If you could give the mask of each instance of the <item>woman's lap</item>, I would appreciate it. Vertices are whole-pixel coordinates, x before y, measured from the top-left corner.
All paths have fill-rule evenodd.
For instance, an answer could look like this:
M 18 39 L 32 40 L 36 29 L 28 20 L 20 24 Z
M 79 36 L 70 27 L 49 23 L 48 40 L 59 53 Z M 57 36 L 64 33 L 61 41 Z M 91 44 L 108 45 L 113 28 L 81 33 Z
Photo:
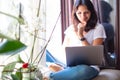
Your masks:
M 53 80 L 89 80 L 93 78 L 98 75 L 99 72 L 95 69 L 89 66 L 85 65 L 80 65 L 73 67 L 69 67 L 63 70 L 56 72 L 50 74 L 50 78 Z

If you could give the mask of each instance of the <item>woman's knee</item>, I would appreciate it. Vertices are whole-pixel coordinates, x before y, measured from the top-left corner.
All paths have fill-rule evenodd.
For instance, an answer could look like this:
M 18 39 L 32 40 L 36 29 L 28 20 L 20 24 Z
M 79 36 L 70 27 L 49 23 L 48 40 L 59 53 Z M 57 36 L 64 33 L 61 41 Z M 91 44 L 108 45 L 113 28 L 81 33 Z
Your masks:
M 97 76 L 99 72 L 95 69 L 92 67 L 85 65 L 79 65 L 75 67 L 76 69 L 75 70 L 75 74 L 74 72 L 72 77 L 74 77 L 78 79 L 79 80 L 89 80 Z

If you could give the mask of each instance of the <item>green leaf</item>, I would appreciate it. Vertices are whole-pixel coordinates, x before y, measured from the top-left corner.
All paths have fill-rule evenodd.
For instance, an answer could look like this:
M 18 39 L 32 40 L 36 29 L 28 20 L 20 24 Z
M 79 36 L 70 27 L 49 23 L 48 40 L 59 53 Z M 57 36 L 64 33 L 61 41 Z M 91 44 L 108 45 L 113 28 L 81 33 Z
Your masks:
M 17 62 L 22 63 L 26 63 L 21 59 L 20 55 L 18 55 L 17 60 Z
M 25 49 L 26 47 L 24 44 L 17 40 L 8 40 L 4 41 L 4 42 L 0 44 L 0 54 L 14 54 L 19 52 Z
M 15 61 L 16 62 L 12 62 L 8 64 L 4 67 L 3 72 L 10 72 L 8 71 L 12 72 L 14 69 L 17 62 Z
M 16 74 L 15 74 L 18 78 L 18 80 L 22 80 L 22 72 L 16 72 Z
M 12 80 L 20 80 L 20 79 L 17 77 L 17 75 L 11 74 Z M 22 79 L 21 80 L 22 80 Z
M 16 72 L 16 74 L 11 74 L 12 79 L 15 80 L 22 80 L 22 72 Z
M 8 64 L 4 67 L 4 68 L 2 72 L 2 78 L 5 78 L 5 76 L 11 76 L 12 78 L 12 80 L 22 80 L 22 72 L 19 70 L 17 70 L 19 71 L 14 74 L 13 73 L 14 70 L 16 65 L 18 62 L 12 62 Z
M 4 79 L 4 76 L 10 76 L 10 73 L 11 75 L 14 70 L 15 66 L 17 62 L 13 62 L 11 63 L 10 63 L 5 66 L 4 67 L 3 71 L 2 72 L 2 76 Z

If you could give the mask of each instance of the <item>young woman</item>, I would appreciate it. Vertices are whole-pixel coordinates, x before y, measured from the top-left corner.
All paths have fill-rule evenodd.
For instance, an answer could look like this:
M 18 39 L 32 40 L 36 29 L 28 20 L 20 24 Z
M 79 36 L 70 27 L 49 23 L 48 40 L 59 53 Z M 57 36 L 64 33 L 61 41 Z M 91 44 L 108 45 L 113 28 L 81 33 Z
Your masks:
M 64 47 L 69 46 L 77 45 L 81 46 L 96 45 L 102 45 L 106 37 L 106 35 L 104 29 L 102 25 L 98 23 L 97 15 L 93 5 L 90 0 L 76 0 L 74 6 L 73 5 L 72 20 L 73 24 L 69 26 L 65 32 L 65 38 L 63 44 Z M 92 66 L 84 65 L 78 65 L 73 67 L 65 68 L 62 67 L 58 65 L 51 65 L 49 68 L 54 72 L 50 74 L 50 78 L 53 80 L 90 80 L 98 75 L 99 71 L 98 69 Z

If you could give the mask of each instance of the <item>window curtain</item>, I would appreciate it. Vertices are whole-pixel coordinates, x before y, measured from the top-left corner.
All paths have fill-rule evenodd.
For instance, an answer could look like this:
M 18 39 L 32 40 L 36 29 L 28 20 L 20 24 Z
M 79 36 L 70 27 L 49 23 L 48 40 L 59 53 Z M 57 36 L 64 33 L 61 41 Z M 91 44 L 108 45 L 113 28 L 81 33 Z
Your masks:
M 71 23 L 71 17 L 72 7 L 74 3 L 74 0 L 61 0 L 61 19 L 62 23 L 61 21 L 62 27 L 62 43 L 64 39 L 64 32 L 66 29 Z
M 33 54 L 33 60 L 36 59 L 36 58 L 46 44 L 46 39 L 45 41 L 46 35 L 46 27 L 45 20 L 46 22 L 45 13 L 45 4 L 46 0 L 0 0 L 0 23 L 1 21 L 0 29 L 0 33 L 6 34 L 5 35 L 10 37 L 10 38 L 19 40 L 26 45 L 27 45 L 27 48 L 23 51 L 20 54 L 25 62 L 27 62 L 31 55 L 32 52 Z M 39 55 L 39 59 L 42 56 L 43 56 L 41 62 L 44 66 L 45 62 L 45 56 L 42 55 Z M 1 64 L 0 65 L 3 65 L 3 57 L 1 54 L 0 56 L 0 60 Z M 21 23 L 17 20 L 20 18 L 22 19 L 22 21 Z M 9 62 L 10 60 L 6 60 L 5 62 L 7 63 L 7 61 Z M 3 56 L 5 57 L 4 60 L 6 59 L 6 56 Z M 12 58 L 11 60 L 15 60 Z M 34 44 L 34 48 L 33 46 Z
M 93 3 L 98 16 L 98 21 L 101 22 L 102 18 L 101 14 L 100 11 L 101 13 L 100 2 L 99 1 L 101 0 L 92 0 Z

